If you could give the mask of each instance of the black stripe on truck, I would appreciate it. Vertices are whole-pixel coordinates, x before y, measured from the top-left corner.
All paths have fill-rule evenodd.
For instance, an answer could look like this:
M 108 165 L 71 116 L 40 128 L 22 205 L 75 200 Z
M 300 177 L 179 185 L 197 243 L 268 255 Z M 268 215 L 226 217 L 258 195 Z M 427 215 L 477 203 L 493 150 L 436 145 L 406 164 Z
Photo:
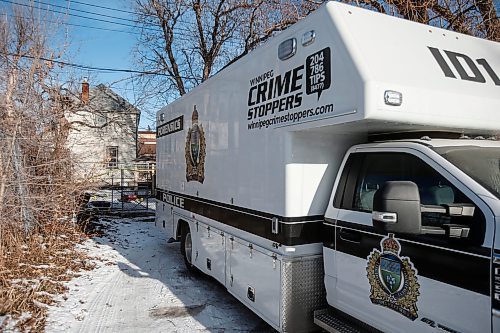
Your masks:
M 491 262 L 486 253 L 492 250 L 485 248 L 480 248 L 479 252 L 484 252 L 486 256 L 481 256 L 471 253 L 454 251 L 443 247 L 436 247 L 399 238 L 398 239 L 401 245 L 401 256 L 410 258 L 419 275 L 424 277 L 478 293 L 490 297 L 490 268 Z M 337 226 L 325 222 L 323 233 L 323 246 L 366 260 L 374 249 L 381 250 L 380 242 L 385 235 L 359 229 L 357 224 L 337 220 Z M 348 239 L 356 237 L 359 239 Z
M 222 223 L 248 232 L 286 246 L 291 246 L 314 243 L 320 243 L 322 240 L 321 234 L 322 224 L 324 217 L 321 215 L 297 217 L 284 217 L 210 200 L 165 190 L 157 189 L 156 199 L 160 201 L 165 202 Z M 273 234 L 271 219 L 276 216 L 280 222 L 278 234 Z

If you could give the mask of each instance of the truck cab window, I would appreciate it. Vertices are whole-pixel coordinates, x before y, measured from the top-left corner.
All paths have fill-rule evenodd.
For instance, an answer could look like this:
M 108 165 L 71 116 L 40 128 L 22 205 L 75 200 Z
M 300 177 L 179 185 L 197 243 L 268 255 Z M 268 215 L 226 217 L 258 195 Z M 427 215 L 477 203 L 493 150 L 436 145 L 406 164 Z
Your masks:
M 355 183 L 352 200 L 352 210 L 364 212 L 373 212 L 373 199 L 377 190 L 384 186 L 386 181 L 411 181 L 418 185 L 421 204 L 427 206 L 435 206 L 444 207 L 451 204 L 472 204 L 472 201 L 454 186 L 443 176 L 423 161 L 417 157 L 406 153 L 366 153 L 361 160 L 361 164 Z M 433 212 L 422 212 L 422 226 L 440 228 L 450 224 L 459 224 L 470 228 L 468 241 L 477 244 L 481 243 L 484 237 L 485 220 L 481 212 L 476 206 L 474 217 L 460 216 L 449 216 L 445 214 Z M 420 235 L 420 237 L 435 239 L 449 239 L 438 234 L 436 235 Z

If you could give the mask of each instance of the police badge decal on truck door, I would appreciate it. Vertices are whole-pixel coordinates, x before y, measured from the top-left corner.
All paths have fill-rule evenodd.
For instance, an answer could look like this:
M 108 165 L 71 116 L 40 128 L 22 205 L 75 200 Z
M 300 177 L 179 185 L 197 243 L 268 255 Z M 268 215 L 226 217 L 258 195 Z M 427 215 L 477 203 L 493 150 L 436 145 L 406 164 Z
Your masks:
M 417 280 L 417 273 L 409 258 L 399 256 L 401 247 L 398 241 L 394 238 L 394 234 L 390 234 L 381 240 L 382 253 L 375 248 L 368 257 L 367 275 L 371 288 L 370 293 L 370 299 L 372 303 L 386 307 L 400 313 L 411 320 L 415 320 L 418 316 L 418 310 L 416 305 L 420 286 Z
M 204 168 L 206 152 L 206 145 L 203 127 L 198 124 L 198 118 L 199 116 L 195 105 L 192 117 L 192 127 L 189 128 L 186 140 L 185 152 L 186 166 L 186 177 L 187 181 L 197 181 L 203 184 L 204 178 Z

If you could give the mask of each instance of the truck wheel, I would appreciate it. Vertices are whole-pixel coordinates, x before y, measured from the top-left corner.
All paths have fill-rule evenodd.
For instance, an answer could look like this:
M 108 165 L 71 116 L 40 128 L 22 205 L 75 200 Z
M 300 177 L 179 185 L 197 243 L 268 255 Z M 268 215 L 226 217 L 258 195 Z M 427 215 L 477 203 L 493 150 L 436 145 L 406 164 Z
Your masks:
M 189 226 L 186 222 L 182 227 L 181 238 L 181 253 L 183 256 L 186 266 L 189 271 L 193 272 L 196 270 L 193 264 L 192 263 L 192 239 Z

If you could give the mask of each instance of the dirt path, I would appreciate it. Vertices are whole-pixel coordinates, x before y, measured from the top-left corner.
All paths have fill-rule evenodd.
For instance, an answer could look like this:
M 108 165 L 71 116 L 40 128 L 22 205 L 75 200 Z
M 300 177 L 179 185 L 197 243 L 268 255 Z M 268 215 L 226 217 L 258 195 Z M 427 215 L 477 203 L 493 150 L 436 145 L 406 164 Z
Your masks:
M 106 236 L 88 241 L 82 246 L 93 255 L 102 258 L 95 270 L 85 273 L 68 283 L 69 292 L 59 306 L 50 308 L 47 328 L 47 332 L 234 332 L 274 332 L 271 328 L 249 310 L 228 294 L 224 287 L 210 278 L 190 275 L 186 270 L 180 253 L 178 243 L 166 244 L 166 240 L 170 235 L 162 234 L 154 227 L 154 223 L 131 219 L 101 219 L 103 226 L 107 229 Z

